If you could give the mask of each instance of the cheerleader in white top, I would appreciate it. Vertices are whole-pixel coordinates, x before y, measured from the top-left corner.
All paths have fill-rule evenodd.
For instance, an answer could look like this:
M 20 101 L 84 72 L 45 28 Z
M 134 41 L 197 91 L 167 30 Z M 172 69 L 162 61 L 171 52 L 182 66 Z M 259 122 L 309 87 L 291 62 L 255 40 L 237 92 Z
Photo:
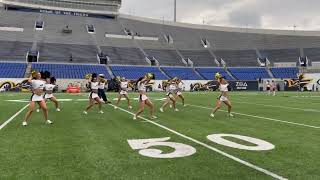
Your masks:
M 99 114 L 103 114 L 104 112 L 102 110 L 102 105 L 104 102 L 100 99 L 98 94 L 99 84 L 97 74 L 92 74 L 91 81 L 89 84 L 91 91 L 89 95 L 89 104 L 85 111 L 82 113 L 87 114 L 88 114 L 88 112 L 95 104 L 96 103 L 98 104 L 99 112 Z
M 234 117 L 233 116 L 231 113 L 232 105 L 231 106 L 231 101 L 229 100 L 228 89 L 228 83 L 225 79 L 220 73 L 216 73 L 215 78 L 217 81 L 219 85 L 219 89 L 221 93 L 221 94 L 218 98 L 218 100 L 216 106 L 212 111 L 211 115 L 209 116 L 214 117 L 215 117 L 215 113 L 221 108 L 222 101 L 226 106 L 227 104 L 228 109 L 228 113 L 230 117 Z
M 164 110 L 170 102 L 172 102 L 173 108 L 175 112 L 176 112 L 180 111 L 176 108 L 176 98 L 175 98 L 177 87 L 177 83 L 175 78 L 168 81 L 168 83 L 169 87 L 168 85 L 168 93 L 166 95 L 166 100 L 162 106 L 161 105 L 160 112 L 164 112 Z
M 132 109 L 131 103 L 129 98 L 128 95 L 128 85 L 129 83 L 124 77 L 120 79 L 120 85 L 118 99 L 116 104 L 117 105 L 113 107 L 115 108 L 116 110 L 119 105 L 119 101 L 120 102 L 122 97 L 124 97 L 127 101 L 129 110 L 130 109 Z
M 139 115 L 144 111 L 146 105 L 150 108 L 151 112 L 150 110 L 151 119 L 155 119 L 158 118 L 154 115 L 155 109 L 153 104 L 147 96 L 146 91 L 146 87 L 150 82 L 150 80 L 155 79 L 155 78 L 154 74 L 148 73 L 143 77 L 139 78 L 136 84 L 139 92 L 139 109 L 135 115 L 134 115 L 133 119 L 136 120 Z
M 46 79 L 46 81 L 47 81 L 44 87 L 45 92 L 44 97 L 45 101 L 49 100 L 54 103 L 55 107 L 57 112 L 60 112 L 61 111 L 59 107 L 59 103 L 55 96 L 54 97 L 53 91 L 56 86 L 56 79 L 53 77 Z M 39 109 L 36 111 L 39 112 Z
M 32 75 L 28 80 L 29 83 L 31 83 L 32 97 L 31 95 L 28 112 L 26 114 L 24 120 L 22 124 L 23 126 L 27 126 L 28 125 L 28 121 L 30 118 L 35 108 L 36 104 L 38 104 L 42 110 L 44 115 L 45 122 L 48 124 L 52 124 L 53 123 L 49 120 L 48 119 L 48 111 L 46 103 L 44 99 L 43 93 L 44 91 L 45 83 L 46 82 L 41 79 L 41 73 L 34 71 L 33 70 Z
M 182 102 L 183 106 L 185 106 L 185 99 L 182 93 L 184 84 L 183 83 L 181 79 L 177 79 L 177 91 L 176 95 L 177 95 L 176 99 L 179 98 L 183 101 Z

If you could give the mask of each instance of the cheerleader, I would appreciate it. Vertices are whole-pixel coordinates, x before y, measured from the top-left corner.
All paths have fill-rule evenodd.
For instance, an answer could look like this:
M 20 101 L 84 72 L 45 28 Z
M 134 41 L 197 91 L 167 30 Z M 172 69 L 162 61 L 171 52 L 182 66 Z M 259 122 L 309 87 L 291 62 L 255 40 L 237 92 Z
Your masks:
M 58 112 L 60 112 L 61 111 L 59 107 L 59 103 L 58 101 L 53 94 L 53 90 L 56 86 L 56 79 L 53 77 L 52 77 L 49 79 L 48 77 L 47 82 L 45 85 L 45 93 L 44 97 L 46 101 L 49 100 L 55 104 L 56 110 Z
M 128 84 L 129 82 L 123 77 L 124 78 L 120 78 L 120 88 L 118 98 L 116 105 L 116 106 L 113 107 L 115 108 L 116 110 L 122 97 L 126 97 L 125 98 L 127 101 L 129 110 L 130 109 L 132 109 L 131 103 L 129 98 L 128 95 Z
M 177 94 L 176 99 L 179 98 L 183 101 L 182 102 L 183 106 L 187 106 L 185 104 L 185 99 L 182 93 L 184 84 L 183 83 L 181 79 L 177 79 L 177 89 L 176 96 Z
M 168 87 L 168 93 L 166 95 L 166 100 L 162 106 L 161 105 L 160 112 L 164 112 L 164 110 L 170 102 L 171 101 L 175 112 L 176 112 L 180 111 L 176 108 L 176 98 L 175 98 L 177 87 L 177 83 L 175 78 L 173 79 L 168 81 L 169 86 Z
M 110 104 L 112 102 L 110 101 L 109 101 L 106 95 L 105 90 L 106 85 L 107 81 L 105 78 L 104 74 L 100 74 L 99 77 L 99 85 L 98 92 L 99 98 L 103 100 L 106 104 Z
M 266 85 L 266 90 L 267 88 L 268 95 L 271 95 L 271 85 L 269 80 L 267 80 Z
M 135 115 L 134 115 L 133 119 L 136 120 L 139 115 L 144 111 L 145 105 L 146 105 L 150 108 L 151 112 L 150 110 L 151 119 L 155 119 L 158 118 L 154 115 L 155 109 L 153 104 L 147 96 L 146 91 L 146 86 L 149 84 L 150 80 L 155 79 L 155 78 L 154 74 L 148 73 L 143 77 L 139 78 L 136 84 L 139 92 L 139 105 L 140 105 L 139 109 Z
M 52 121 L 48 120 L 48 111 L 46 103 L 44 99 L 43 92 L 45 85 L 45 80 L 44 82 L 41 78 L 41 74 L 38 72 L 34 71 L 33 70 L 32 75 L 28 80 L 29 83 L 31 83 L 32 97 L 31 95 L 28 112 L 26 114 L 22 124 L 23 126 L 27 126 L 28 125 L 28 121 L 30 118 L 35 108 L 36 104 L 39 104 L 40 107 L 43 111 L 45 123 L 50 124 L 52 124 Z
M 272 80 L 271 85 L 271 90 L 273 94 L 273 96 L 276 96 L 277 85 L 274 80 Z
M 231 103 L 229 99 L 228 90 L 228 83 L 225 79 L 220 73 L 216 73 L 215 78 L 218 82 L 219 86 L 219 91 L 220 89 L 221 94 L 218 98 L 218 100 L 216 106 L 212 111 L 211 115 L 210 116 L 214 118 L 215 116 L 216 111 L 218 111 L 221 107 L 222 101 L 226 106 L 227 104 L 228 109 L 228 113 L 230 117 L 233 117 L 233 113 L 232 115 L 231 112 L 232 107 Z
M 98 93 L 99 85 L 97 74 L 92 74 L 91 80 L 89 84 L 87 85 L 89 86 L 91 91 L 89 95 L 89 104 L 85 111 L 83 112 L 86 116 L 87 115 L 89 110 L 95 105 L 95 101 L 98 105 L 99 109 L 99 114 L 103 114 L 104 112 L 102 110 L 102 105 L 104 102 L 100 99 Z

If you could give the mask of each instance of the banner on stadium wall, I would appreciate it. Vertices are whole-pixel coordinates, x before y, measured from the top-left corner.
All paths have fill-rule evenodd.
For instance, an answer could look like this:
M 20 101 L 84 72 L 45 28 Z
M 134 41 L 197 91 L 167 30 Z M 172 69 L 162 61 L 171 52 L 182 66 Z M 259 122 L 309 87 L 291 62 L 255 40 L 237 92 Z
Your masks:
M 98 14 L 86 13 L 70 11 L 56 10 L 44 9 L 40 9 L 28 7 L 24 7 L 12 5 L 7 5 L 8 10 L 13 10 L 26 12 L 43 13 L 48 14 L 61 15 L 74 16 L 87 17 L 102 18 L 115 19 L 114 15 L 106 15 Z
M 27 79 L 23 79 L 19 78 L 21 79 L 0 79 L 0 92 L 13 91 L 19 91 L 28 92 L 30 88 L 30 84 L 27 81 Z
M 230 81 L 230 86 L 231 90 L 236 91 L 257 91 L 259 86 L 258 81 Z
M 305 90 L 312 91 L 316 91 L 320 89 L 320 73 L 306 73 L 308 74 L 303 74 L 299 75 L 299 78 L 295 79 L 286 79 L 285 82 L 285 90 L 290 91 Z

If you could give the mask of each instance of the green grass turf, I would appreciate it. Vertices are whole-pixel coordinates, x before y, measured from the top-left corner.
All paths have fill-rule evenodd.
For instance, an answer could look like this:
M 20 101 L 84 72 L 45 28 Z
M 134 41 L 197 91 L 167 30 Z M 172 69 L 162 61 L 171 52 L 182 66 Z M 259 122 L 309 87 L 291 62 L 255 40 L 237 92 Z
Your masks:
M 144 120 L 133 121 L 131 115 L 120 110 L 115 110 L 109 105 L 104 106 L 105 115 L 97 114 L 96 107 L 86 116 L 81 113 L 87 105 L 87 101 L 73 101 L 69 102 L 62 102 L 62 112 L 54 112 L 53 104 L 49 103 L 50 113 L 50 120 L 54 121 L 54 125 L 45 125 L 41 113 L 34 113 L 28 127 L 22 127 L 21 122 L 26 111 L 18 115 L 13 121 L 0 131 L 1 136 L 0 141 L 1 146 L 0 151 L 0 179 L 123 179 L 246 179 L 273 179 L 271 177 L 228 158 L 150 123 L 142 122 Z M 209 118 L 210 108 L 214 106 L 218 93 L 185 93 L 187 107 L 178 106 L 180 112 L 175 113 L 169 108 L 166 113 L 156 112 L 159 119 L 155 122 L 200 141 L 281 176 L 291 179 L 320 179 L 320 149 L 320 129 L 272 121 L 251 116 L 237 115 L 233 118 L 228 118 L 226 112 L 221 111 L 217 113 L 215 119 Z M 267 96 L 261 93 L 253 92 L 233 92 L 231 98 L 235 112 L 320 127 L 320 94 L 314 93 L 281 93 L 276 97 Z M 182 158 L 168 159 L 158 159 L 146 157 L 139 154 L 137 150 L 132 150 L 126 140 L 131 139 L 164 138 L 162 137 L 171 137 L 170 141 L 182 143 L 194 147 L 197 151 L 194 155 Z M 265 140 L 275 145 L 275 149 L 268 151 L 249 151 L 232 148 L 216 144 L 205 138 L 211 134 L 220 134 L 218 133 L 243 135 Z M 5 100 L 28 99 L 30 94 L 7 94 L 0 94 L 0 123 L 5 121 L 28 103 L 9 102 Z M 86 99 L 88 95 L 84 94 L 75 95 L 57 94 L 58 99 Z M 149 95 L 158 109 L 163 102 L 154 99 L 163 98 L 165 93 L 153 93 Z M 252 144 L 233 138 L 225 138 L 245 145 Z M 166 153 L 170 153 L 173 149 L 157 146 Z M 137 100 L 133 100 L 134 112 L 138 106 Z M 121 107 L 126 109 L 126 101 L 121 101 Z M 109 94 L 110 98 L 115 98 L 117 94 Z M 143 116 L 148 118 L 148 108 Z M 131 99 L 138 96 L 135 94 L 130 94 Z

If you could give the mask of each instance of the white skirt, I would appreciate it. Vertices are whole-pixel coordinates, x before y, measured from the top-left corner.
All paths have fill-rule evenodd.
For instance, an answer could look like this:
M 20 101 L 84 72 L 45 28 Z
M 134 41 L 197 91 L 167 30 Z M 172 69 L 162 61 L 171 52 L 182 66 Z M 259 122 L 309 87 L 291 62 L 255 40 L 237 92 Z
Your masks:
M 50 99 L 54 97 L 53 94 L 48 94 L 46 93 L 44 97 L 46 99 Z
M 99 95 L 96 93 L 91 92 L 89 95 L 89 98 L 94 99 L 99 98 Z
M 127 91 L 121 90 L 120 93 L 120 95 L 127 95 L 129 93 Z
M 30 100 L 33 102 L 40 102 L 44 100 L 44 99 L 43 95 L 39 95 L 41 96 L 34 94 L 33 93 Z
M 140 95 L 139 97 L 140 101 L 144 101 L 148 100 L 148 97 L 145 95 Z

